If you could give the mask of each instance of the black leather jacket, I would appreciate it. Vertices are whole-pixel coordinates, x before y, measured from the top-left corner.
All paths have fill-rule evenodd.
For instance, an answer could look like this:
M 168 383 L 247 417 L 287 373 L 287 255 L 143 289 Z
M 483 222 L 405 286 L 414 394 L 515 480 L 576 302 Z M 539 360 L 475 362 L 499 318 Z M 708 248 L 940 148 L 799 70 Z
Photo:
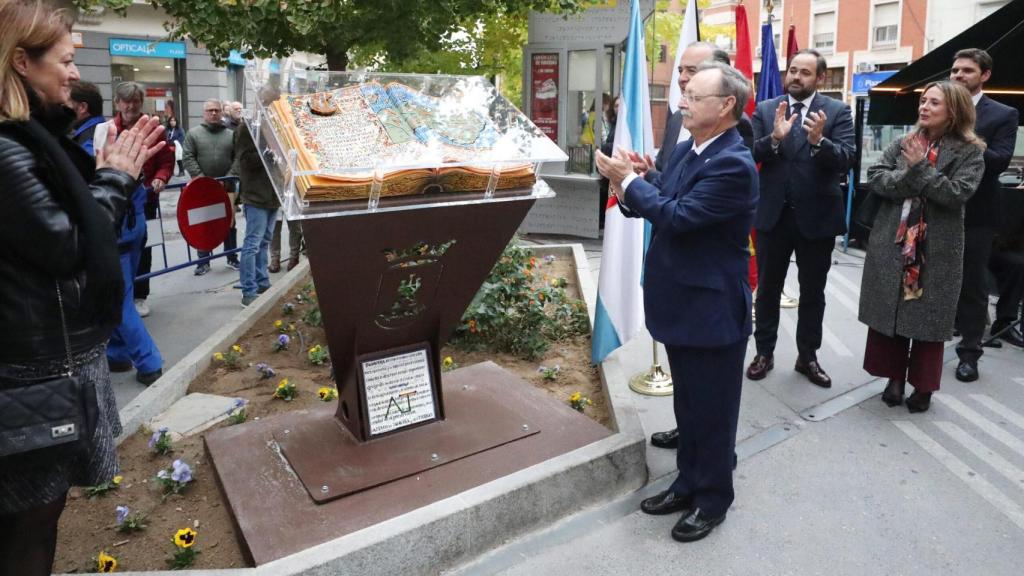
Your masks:
M 72 353 L 83 352 L 106 341 L 115 326 L 88 324 L 79 319 L 81 289 L 86 283 L 80 230 L 56 198 L 62 195 L 62 183 L 55 181 L 53 168 L 8 134 L 0 133 L 0 275 L 0 363 L 25 363 L 64 357 L 64 347 L 55 280 L 60 279 Z M 84 171 L 92 195 L 111 219 L 111 226 L 120 221 L 129 196 L 136 185 L 135 179 L 127 173 L 105 168 L 94 172 L 86 167 Z M 90 166 L 91 159 L 68 139 L 64 147 L 77 166 Z

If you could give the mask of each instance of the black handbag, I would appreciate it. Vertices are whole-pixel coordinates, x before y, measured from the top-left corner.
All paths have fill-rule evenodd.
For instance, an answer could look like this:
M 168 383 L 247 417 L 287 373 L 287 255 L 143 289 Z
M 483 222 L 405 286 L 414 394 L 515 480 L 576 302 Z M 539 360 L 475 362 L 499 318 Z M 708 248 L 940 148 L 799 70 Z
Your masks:
M 881 206 L 882 200 L 878 195 L 869 191 L 859 205 L 854 215 L 854 220 L 860 225 L 868 230 L 872 229 L 879 210 Z
M 45 462 L 90 456 L 92 437 L 96 424 L 98 409 L 95 387 L 92 382 L 83 383 L 73 375 L 73 365 L 61 292 L 58 282 L 57 291 L 66 357 L 65 372 L 55 377 L 28 381 L 24 384 L 0 386 L 0 461 L 5 467 L 9 465 L 28 466 Z

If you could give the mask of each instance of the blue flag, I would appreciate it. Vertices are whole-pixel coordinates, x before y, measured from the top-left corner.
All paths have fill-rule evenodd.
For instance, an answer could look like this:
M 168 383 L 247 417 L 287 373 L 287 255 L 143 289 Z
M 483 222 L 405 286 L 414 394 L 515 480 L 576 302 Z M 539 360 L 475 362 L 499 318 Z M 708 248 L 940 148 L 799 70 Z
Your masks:
M 782 82 L 778 65 L 778 61 L 773 39 L 773 32 L 771 24 L 763 24 L 761 31 L 762 41 L 761 45 L 762 65 L 759 78 L 756 97 L 757 102 L 771 99 L 783 94 Z

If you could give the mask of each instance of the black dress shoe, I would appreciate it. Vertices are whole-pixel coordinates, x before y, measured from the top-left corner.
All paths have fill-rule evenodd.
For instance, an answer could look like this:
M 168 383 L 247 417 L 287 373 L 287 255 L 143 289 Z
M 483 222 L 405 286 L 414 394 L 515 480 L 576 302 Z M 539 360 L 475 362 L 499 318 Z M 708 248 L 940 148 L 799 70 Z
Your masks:
M 978 380 L 979 374 L 976 362 L 966 361 L 960 361 L 955 374 L 956 378 L 960 381 L 965 382 L 972 382 Z
M 678 436 L 679 438 L 678 428 L 661 432 L 656 432 L 651 435 L 651 443 L 654 447 L 669 449 L 676 449 L 678 445 Z
M 915 391 L 906 399 L 906 405 L 910 413 L 918 413 L 925 412 L 929 409 L 930 405 L 931 392 L 921 392 Z
M 804 361 L 803 359 L 798 358 L 795 364 L 794 368 L 797 372 L 803 374 L 812 383 L 823 388 L 830 388 L 832 383 L 830 377 L 824 372 L 817 360 Z
M 680 495 L 669 490 L 657 495 L 643 500 L 641 503 L 641 511 L 647 514 L 656 515 L 664 515 L 682 511 L 687 513 L 683 515 L 688 515 L 691 510 L 692 504 L 692 497 Z
M 725 513 L 718 517 L 711 517 L 698 508 L 696 508 L 689 514 L 682 517 L 671 530 L 671 535 L 673 539 L 682 542 L 691 542 L 702 539 L 711 533 L 715 527 L 723 522 L 726 516 Z
M 1015 326 L 1013 326 L 998 336 L 999 339 L 1015 346 L 1024 348 L 1024 336 L 1019 328 Z M 991 328 L 990 333 L 994 335 L 1006 329 L 1006 324 L 993 324 Z
M 889 379 L 887 386 L 881 396 L 882 401 L 886 403 L 890 408 L 902 404 L 905 392 L 906 380 Z
M 768 372 L 772 370 L 774 366 L 773 356 L 757 353 L 748 367 L 746 373 L 747 378 L 753 380 L 759 380 L 765 378 Z

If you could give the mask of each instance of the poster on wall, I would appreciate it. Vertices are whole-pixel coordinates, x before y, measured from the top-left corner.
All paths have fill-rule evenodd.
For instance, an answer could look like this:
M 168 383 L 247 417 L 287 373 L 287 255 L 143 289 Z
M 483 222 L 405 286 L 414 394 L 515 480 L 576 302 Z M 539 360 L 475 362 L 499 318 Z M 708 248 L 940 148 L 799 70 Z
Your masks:
M 548 137 L 557 142 L 558 134 L 558 113 L 559 95 L 558 91 L 559 77 L 559 56 L 556 52 L 548 54 L 533 54 L 531 61 L 531 96 L 532 100 L 531 109 L 531 119 Z

